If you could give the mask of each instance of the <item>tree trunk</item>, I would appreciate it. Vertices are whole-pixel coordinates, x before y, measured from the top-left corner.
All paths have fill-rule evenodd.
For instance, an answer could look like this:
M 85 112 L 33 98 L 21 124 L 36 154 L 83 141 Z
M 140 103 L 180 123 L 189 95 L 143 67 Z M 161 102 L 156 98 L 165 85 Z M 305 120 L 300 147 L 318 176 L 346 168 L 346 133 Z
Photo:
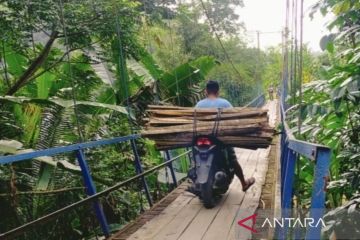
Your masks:
M 30 78 L 42 65 L 46 59 L 50 51 L 52 46 L 58 35 L 58 31 L 53 31 L 50 36 L 50 37 L 41 53 L 38 56 L 31 64 L 28 68 L 9 90 L 7 91 L 6 95 L 11 95 L 15 94 L 18 90 L 26 84 Z

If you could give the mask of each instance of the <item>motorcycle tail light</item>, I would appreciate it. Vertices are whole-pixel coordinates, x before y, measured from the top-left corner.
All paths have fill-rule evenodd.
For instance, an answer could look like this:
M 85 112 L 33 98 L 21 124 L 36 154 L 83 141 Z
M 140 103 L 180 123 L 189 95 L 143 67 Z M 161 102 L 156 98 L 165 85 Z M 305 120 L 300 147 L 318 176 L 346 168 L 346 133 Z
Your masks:
M 198 146 L 208 146 L 212 145 L 212 143 L 210 139 L 206 138 L 198 138 L 196 144 Z

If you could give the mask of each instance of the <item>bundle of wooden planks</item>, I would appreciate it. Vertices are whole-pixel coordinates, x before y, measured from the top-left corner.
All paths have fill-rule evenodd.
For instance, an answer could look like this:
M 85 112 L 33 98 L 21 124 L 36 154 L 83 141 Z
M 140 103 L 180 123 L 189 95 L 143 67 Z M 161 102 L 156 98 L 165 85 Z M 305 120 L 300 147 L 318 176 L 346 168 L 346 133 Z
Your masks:
M 164 150 L 191 146 L 194 135 L 209 135 L 214 133 L 214 128 L 217 129 L 216 134 L 217 138 L 225 144 L 229 146 L 246 148 L 250 149 L 265 148 L 271 144 L 273 130 L 268 123 L 267 110 L 256 108 L 241 107 L 237 108 L 221 109 L 221 110 L 209 108 L 197 109 L 186 107 L 166 106 L 150 105 L 148 109 L 149 117 L 146 121 L 146 126 L 141 135 L 155 141 L 158 150 Z

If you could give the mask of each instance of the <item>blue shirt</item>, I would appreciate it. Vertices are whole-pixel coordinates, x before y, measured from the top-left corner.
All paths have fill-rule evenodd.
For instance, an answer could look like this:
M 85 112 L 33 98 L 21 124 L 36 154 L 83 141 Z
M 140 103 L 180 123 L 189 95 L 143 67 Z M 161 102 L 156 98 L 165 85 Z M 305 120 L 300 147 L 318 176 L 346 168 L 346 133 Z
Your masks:
M 230 102 L 225 99 L 221 98 L 212 99 L 206 98 L 202 100 L 201 100 L 196 104 L 195 108 L 231 108 L 233 107 Z

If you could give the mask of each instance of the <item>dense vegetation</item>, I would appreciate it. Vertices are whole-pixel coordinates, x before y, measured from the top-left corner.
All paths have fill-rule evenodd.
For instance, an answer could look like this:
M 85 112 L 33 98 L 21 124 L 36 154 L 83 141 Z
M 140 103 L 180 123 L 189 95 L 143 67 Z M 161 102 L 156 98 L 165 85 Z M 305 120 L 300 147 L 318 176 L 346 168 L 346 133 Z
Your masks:
M 217 79 L 222 87 L 222 94 L 235 105 L 244 105 L 269 86 L 278 86 L 282 73 L 283 59 L 280 46 L 263 51 L 249 46 L 242 34 L 245 29 L 234 9 L 243 6 L 242 0 L 220 0 L 196 1 L 177 2 L 173 0 L 126 0 L 96 1 L 6 0 L 0 2 L 0 126 L 0 155 L 13 154 L 23 150 L 40 149 L 80 142 L 127 135 L 140 129 L 147 104 L 170 104 L 191 106 L 202 97 L 205 79 Z M 300 138 L 330 146 L 333 150 L 327 206 L 333 208 L 347 204 L 350 199 L 359 199 L 359 167 L 360 157 L 359 140 L 360 128 L 359 27 L 360 5 L 358 1 L 346 0 L 322 0 L 315 8 L 325 14 L 331 11 L 336 15 L 328 27 L 337 29 L 338 33 L 323 37 L 321 43 L 326 53 L 315 57 L 305 45 L 303 51 L 303 94 L 301 105 L 302 126 Z M 0 166 L 0 201 L 1 209 L 0 232 L 4 232 L 85 197 L 81 174 L 74 154 L 63 154 L 50 158 L 39 158 L 29 161 Z M 127 143 L 85 151 L 98 191 L 136 174 L 132 152 Z M 49 238 L 50 231 L 60 239 L 90 238 L 101 233 L 89 205 L 66 214 L 59 219 L 23 236 L 24 240 Z M 140 183 L 134 183 L 107 196 L 101 201 L 113 231 L 132 219 L 147 206 Z M 313 164 L 300 158 L 296 192 L 298 206 L 308 207 L 312 182 Z M 154 150 L 152 142 L 142 139 L 137 144 L 145 169 L 163 161 L 161 154 Z M 159 200 L 172 186 L 159 182 L 155 173 L 148 178 L 153 199 Z M 300 85 L 292 85 L 290 93 L 296 97 L 287 100 L 289 104 L 296 104 L 300 99 L 295 95 Z M 297 129 L 298 108 L 294 108 L 290 118 L 295 134 Z M 177 167 L 179 172 L 186 171 L 186 158 Z M 347 217 L 335 213 L 338 222 Z
M 320 43 L 326 55 L 321 56 L 315 74 L 316 79 L 314 79 L 303 86 L 303 96 L 299 102 L 299 94 L 288 103 L 301 102 L 301 112 L 302 124 L 301 131 L 299 135 L 297 124 L 299 106 L 293 110 L 289 120 L 293 125 L 293 130 L 300 138 L 329 146 L 332 150 L 332 156 L 326 206 L 330 211 L 326 216 L 328 226 L 325 230 L 326 238 L 335 230 L 337 237 L 344 239 L 359 238 L 359 231 L 360 227 L 358 221 L 359 197 L 360 150 L 359 146 L 360 128 L 360 80 L 359 76 L 360 46 L 359 36 L 360 2 L 347 0 L 323 0 L 314 6 L 313 11 L 320 11 L 323 15 L 334 14 L 333 20 L 328 23 L 328 27 L 333 33 L 323 37 Z M 297 170 L 297 178 L 294 201 L 299 208 L 308 208 L 312 185 L 314 164 L 305 159 L 300 158 L 300 163 Z
M 223 94 L 237 105 L 248 103 L 258 91 L 266 67 L 265 61 L 258 60 L 267 58 L 267 54 L 249 46 L 238 35 L 242 27 L 233 8 L 242 5 L 242 1 L 205 1 L 204 5 L 208 15 L 215 24 L 211 26 L 208 21 L 204 21 L 204 9 L 198 3 L 177 4 L 173 1 L 133 1 L 123 0 L 101 1 L 56 1 L 44 0 L 31 1 L 13 0 L 0 2 L 0 28 L 2 33 L 0 37 L 0 155 L 13 154 L 23 150 L 40 149 L 80 142 L 127 135 L 141 128 L 145 107 L 150 103 L 173 104 L 191 106 L 203 96 L 203 84 L 206 79 L 218 79 L 223 87 Z M 0 199 L 1 209 L 0 232 L 16 227 L 83 198 L 85 194 L 78 165 L 74 154 L 62 154 L 54 157 L 39 158 L 0 167 Z M 128 143 L 87 150 L 86 157 L 98 190 L 108 187 L 135 174 L 132 151 Z M 101 232 L 90 205 L 66 214 L 55 222 L 23 235 L 24 239 L 40 239 L 53 237 L 71 239 L 88 238 Z M 147 205 L 140 183 L 135 183 L 109 195 L 101 201 L 113 231 L 133 218 Z M 145 169 L 164 160 L 161 155 L 155 151 L 151 142 L 142 139 L 137 144 Z M 161 198 L 168 189 L 168 185 L 157 181 L 157 175 L 148 177 L 153 200 Z M 186 171 L 186 158 L 177 166 L 178 171 Z M 269 54 L 274 57 L 279 55 L 279 50 Z M 254 84 L 255 75 L 258 83 Z M 272 78 L 275 83 L 278 79 Z M 226 50 L 220 44 L 220 40 Z

